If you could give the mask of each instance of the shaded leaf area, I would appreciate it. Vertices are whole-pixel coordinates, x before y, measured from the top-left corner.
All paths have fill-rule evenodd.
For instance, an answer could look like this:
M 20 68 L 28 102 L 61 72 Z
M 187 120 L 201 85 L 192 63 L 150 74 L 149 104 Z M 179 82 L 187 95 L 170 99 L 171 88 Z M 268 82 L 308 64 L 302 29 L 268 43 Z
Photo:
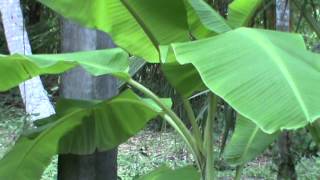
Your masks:
M 253 18 L 257 10 L 262 6 L 263 0 L 234 0 L 229 6 L 229 13 L 227 22 L 232 28 L 236 28 L 244 26 L 248 26 L 250 22 Z
M 85 0 L 80 0 L 76 1 L 72 0 L 39 0 L 40 2 L 54 10 L 65 17 L 68 18 L 85 26 L 98 29 L 108 33 L 117 45 L 125 49 L 131 54 L 143 58 L 149 62 L 157 63 L 160 58 L 158 48 L 161 45 L 167 45 L 173 42 L 189 41 L 189 35 L 187 19 L 187 14 L 182 0 L 163 0 L 159 1 L 141 0 L 93 0 L 89 1 Z
M 252 160 L 262 153 L 269 145 L 273 143 L 274 140 L 278 137 L 279 133 L 269 134 L 265 133 L 257 126 L 249 120 L 239 115 L 236 124 L 235 132 L 234 132 L 230 141 L 227 145 L 224 154 L 224 158 L 229 164 L 234 165 L 240 165 L 248 162 Z
M 38 121 L 38 128 L 20 137 L 13 148 L 0 160 L 0 179 L 14 180 L 17 179 L 39 179 L 43 171 L 50 161 L 52 156 L 59 153 L 64 153 L 87 154 L 97 150 L 106 150 L 114 147 L 125 141 L 130 137 L 134 135 L 145 126 L 148 121 L 161 113 L 161 109 L 149 100 L 144 100 L 139 97 L 130 90 L 127 90 L 113 99 L 101 102 L 89 101 L 70 101 L 64 100 L 58 105 L 57 114 L 49 118 Z M 163 100 L 169 105 L 171 105 L 170 100 Z M 32 166 L 32 171 L 29 170 Z
M 179 95 L 186 98 L 191 96 L 195 93 L 201 91 L 206 90 L 207 88 L 202 81 L 202 80 L 199 74 L 195 68 L 192 64 L 185 64 L 183 65 L 176 61 L 176 58 L 170 47 L 171 46 L 162 46 L 160 47 L 161 57 L 161 70 L 163 71 L 164 75 L 168 81 L 172 86 L 177 91 Z
M 177 63 L 168 63 L 166 64 L 162 64 L 161 68 L 164 73 L 164 74 L 167 79 L 183 97 L 189 97 L 195 92 L 196 92 L 207 89 L 205 85 L 202 82 L 201 78 L 196 70 L 192 64 L 181 65 Z
M 186 43 L 178 43 L 171 45 L 177 61 L 181 64 L 190 64 L 194 65 L 201 77 L 204 83 L 209 89 L 222 98 L 241 114 L 254 122 L 264 131 L 269 133 L 273 133 L 281 129 L 298 129 L 316 120 L 320 115 L 320 91 L 317 90 L 317 85 L 320 80 L 320 55 L 307 51 L 302 37 L 298 35 L 286 33 L 263 30 L 244 28 L 240 28 L 220 35 L 202 40 Z M 180 78 L 180 73 L 178 73 L 171 77 Z
M 320 148 L 320 120 L 318 120 L 316 121 L 308 127 L 308 129 L 313 139 L 316 143 L 319 148 Z
M 92 51 L 73 53 L 62 54 L 46 55 L 21 55 L 17 54 L 13 55 L 0 55 L 0 91 L 5 91 L 16 86 L 24 81 L 36 76 L 46 74 L 59 74 L 79 65 L 85 69 L 85 70 L 93 75 L 97 76 L 107 74 L 111 74 L 118 77 L 122 79 L 126 79 L 129 77 L 128 72 L 128 54 L 124 51 L 118 48 L 113 49 Z
M 187 180 L 193 180 L 200 179 L 200 174 L 195 167 L 191 166 L 188 166 L 181 168 L 173 170 L 166 166 L 163 166 L 153 171 L 148 174 L 141 177 L 137 178 L 137 180 L 176 180 L 180 179 Z
M 129 70 L 128 72 L 132 78 L 133 77 L 135 76 L 140 72 L 141 72 L 143 68 L 144 68 L 147 63 L 147 62 L 140 58 L 137 58 L 133 56 L 129 57 Z M 118 81 L 117 83 L 117 87 L 120 89 L 124 87 L 125 83 L 124 81 Z
M 252 20 L 257 10 L 261 7 L 263 0 L 246 0 L 236 0 L 232 2 L 229 6 L 229 12 L 227 17 L 227 21 L 206 2 L 201 0 L 185 0 L 186 7 L 188 15 L 188 21 L 192 35 L 197 39 L 201 39 L 203 38 L 212 36 L 230 31 L 232 28 L 236 28 L 244 26 L 249 26 L 250 21 Z
M 188 20 L 190 31 L 194 38 L 199 39 L 216 35 L 216 34 L 220 34 L 228 31 L 231 30 L 230 26 L 226 23 L 225 19 L 209 5 L 204 1 L 200 0 L 185 0 L 186 7 L 188 15 Z

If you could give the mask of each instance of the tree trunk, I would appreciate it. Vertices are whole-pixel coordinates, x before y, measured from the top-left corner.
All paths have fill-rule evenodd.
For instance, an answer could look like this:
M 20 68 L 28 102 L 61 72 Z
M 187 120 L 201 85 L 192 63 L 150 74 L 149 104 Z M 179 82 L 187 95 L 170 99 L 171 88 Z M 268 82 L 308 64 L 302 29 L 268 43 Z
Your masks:
M 283 132 L 280 137 L 279 136 L 278 142 L 280 157 L 280 161 L 278 167 L 278 175 L 277 179 L 281 180 L 285 179 L 289 180 L 293 180 L 297 179 L 293 154 L 291 151 L 291 142 L 290 133 L 288 132 Z M 289 0 L 276 0 L 276 29 L 282 31 L 290 31 L 290 4 Z
M 280 31 L 290 31 L 290 4 L 289 0 L 276 0 L 276 29 Z
M 24 54 L 32 54 L 30 45 L 27 33 L 25 29 L 24 22 L 19 0 L 0 0 L 0 9 L 2 17 L 2 21 L 7 42 L 8 48 L 11 54 L 17 53 Z M 23 83 L 19 87 L 22 98 L 25 105 L 26 113 L 30 115 L 30 119 L 33 120 L 44 118 L 49 116 L 55 113 L 54 109 L 50 101 L 39 77 L 36 77 Z
M 280 136 L 278 140 L 279 152 L 280 156 L 280 160 L 278 163 L 278 174 L 277 179 L 280 180 L 293 180 L 297 179 L 297 175 L 295 170 L 295 166 L 293 154 L 291 151 L 291 137 L 289 132 L 283 132 Z
M 60 155 L 58 161 L 58 180 L 117 180 L 117 149 L 116 149 L 105 152 L 99 152 L 89 155 L 74 155 L 70 154 L 64 155 Z M 62 78 L 61 92 L 62 96 L 68 98 L 89 100 L 90 99 L 107 99 L 113 97 L 118 93 L 116 80 L 110 76 L 106 76 L 94 77 L 84 71 L 82 68 L 78 67 L 64 74 Z M 63 20 L 62 31 L 62 50 L 65 52 L 81 51 L 99 49 L 99 48 L 114 47 L 110 39 L 103 33 L 83 28 L 67 20 Z

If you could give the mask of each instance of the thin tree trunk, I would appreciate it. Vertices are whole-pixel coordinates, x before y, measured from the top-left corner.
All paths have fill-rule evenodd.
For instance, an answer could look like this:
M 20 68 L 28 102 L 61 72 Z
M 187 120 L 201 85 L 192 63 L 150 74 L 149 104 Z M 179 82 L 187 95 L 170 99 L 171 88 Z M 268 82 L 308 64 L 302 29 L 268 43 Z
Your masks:
M 281 158 L 278 167 L 278 175 L 277 179 L 282 180 L 282 179 L 293 180 L 297 179 L 293 154 L 291 151 L 291 137 L 289 132 L 283 132 L 280 137 L 279 136 L 278 142 L 280 157 Z M 282 31 L 290 31 L 290 4 L 289 0 L 276 0 L 276 29 Z
M 0 8 L 4 30 L 7 42 L 8 48 L 11 54 L 17 53 L 24 54 L 32 54 L 30 45 L 27 33 L 25 29 L 24 22 L 19 0 L 0 0 Z M 39 77 L 36 77 L 23 83 L 19 85 L 21 95 L 24 103 L 26 111 L 30 116 L 31 120 L 41 119 L 49 116 L 55 113 L 54 109 L 50 101 Z
M 74 155 L 68 154 L 59 156 L 58 165 L 58 180 L 117 180 L 117 149 L 116 149 L 105 152 L 99 152 L 89 155 Z M 64 74 L 62 78 L 61 95 L 67 98 L 80 99 L 107 99 L 112 97 L 118 93 L 116 80 L 110 76 L 106 76 L 94 77 L 84 71 L 82 68 L 78 67 Z M 114 47 L 109 38 L 105 34 L 93 30 L 85 29 L 67 20 L 63 20 L 62 31 L 62 50 L 65 52 L 81 51 L 99 49 L 99 48 Z
M 276 0 L 276 29 L 280 31 L 290 31 L 290 1 L 288 0 Z

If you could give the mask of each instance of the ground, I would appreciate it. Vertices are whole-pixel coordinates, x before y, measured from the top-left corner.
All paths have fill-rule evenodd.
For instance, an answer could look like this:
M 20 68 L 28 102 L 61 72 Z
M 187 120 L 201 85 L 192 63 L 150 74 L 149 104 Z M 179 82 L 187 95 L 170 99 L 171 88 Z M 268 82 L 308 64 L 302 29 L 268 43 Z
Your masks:
M 118 176 L 123 180 L 129 180 L 149 172 L 153 169 L 166 164 L 172 167 L 178 167 L 192 163 L 192 158 L 186 149 L 186 147 L 176 133 L 170 130 L 157 132 L 152 131 L 147 128 L 134 137 L 133 137 L 119 147 L 118 164 Z M 4 155 L 6 151 L 10 149 L 19 135 L 23 127 L 24 118 L 22 110 L 14 106 L 0 103 L 0 158 Z M 276 167 L 267 155 L 263 155 L 250 163 L 245 167 L 243 175 L 244 179 L 252 179 L 256 180 L 265 179 L 276 179 Z M 315 180 L 320 178 L 320 157 L 308 157 L 308 158 L 304 158 L 298 163 L 297 168 L 299 179 L 306 180 Z M 42 180 L 56 180 L 56 171 L 57 157 L 54 157 L 51 163 L 42 176 Z M 219 179 L 231 179 L 234 174 L 234 170 L 227 168 L 223 171 L 219 171 Z

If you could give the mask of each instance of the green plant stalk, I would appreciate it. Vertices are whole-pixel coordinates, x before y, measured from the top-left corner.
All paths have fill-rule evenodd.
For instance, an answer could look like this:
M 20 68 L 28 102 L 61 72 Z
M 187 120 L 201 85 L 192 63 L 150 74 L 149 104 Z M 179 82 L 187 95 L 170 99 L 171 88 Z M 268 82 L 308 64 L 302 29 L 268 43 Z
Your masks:
M 204 154 L 203 145 L 202 137 L 201 134 L 200 129 L 197 123 L 195 115 L 190 102 L 187 98 L 182 98 L 184 107 L 185 111 L 186 110 L 188 118 L 190 122 L 192 127 L 192 131 L 196 141 L 198 147 L 203 154 Z
M 254 138 L 258 132 L 260 130 L 258 129 L 260 128 L 256 127 L 251 136 L 249 140 L 249 142 L 246 146 L 244 151 L 243 154 L 247 154 L 248 151 L 250 146 L 251 142 L 253 142 Z M 240 180 L 242 173 L 245 163 L 241 163 L 243 164 L 238 165 L 236 169 L 236 171 L 235 180 Z
M 206 157 L 205 176 L 205 180 L 211 180 L 215 179 L 214 162 L 214 148 L 213 150 L 214 143 L 214 139 L 213 135 L 214 129 L 214 119 L 216 114 L 217 106 L 217 99 L 215 95 L 211 93 L 208 94 L 209 103 L 208 108 L 208 112 L 205 130 L 204 135 L 204 144 L 206 152 Z
M 236 171 L 235 180 L 240 180 L 241 178 L 242 172 L 244 168 L 244 164 L 240 164 L 242 165 L 237 166 Z
M 126 82 L 143 93 L 148 97 L 152 99 L 164 112 L 165 114 L 161 116 L 172 125 L 174 129 L 178 131 L 182 136 L 183 140 L 185 140 L 185 141 L 189 147 L 192 153 L 193 154 L 199 168 L 200 170 L 201 166 L 199 165 L 201 165 L 200 161 L 202 158 L 200 151 L 198 148 L 194 138 L 191 133 L 180 118 L 169 108 L 164 104 L 161 101 L 154 93 L 142 85 L 138 82 L 131 78 Z
M 190 149 L 192 154 L 195 158 L 196 163 L 198 168 L 201 169 L 202 166 L 201 159 L 196 156 L 198 156 L 196 152 L 193 150 L 192 146 L 186 137 L 180 134 L 183 134 L 182 132 L 176 124 L 172 119 L 171 117 L 164 113 L 160 116 L 171 125 L 181 136 L 182 138 L 186 143 Z

